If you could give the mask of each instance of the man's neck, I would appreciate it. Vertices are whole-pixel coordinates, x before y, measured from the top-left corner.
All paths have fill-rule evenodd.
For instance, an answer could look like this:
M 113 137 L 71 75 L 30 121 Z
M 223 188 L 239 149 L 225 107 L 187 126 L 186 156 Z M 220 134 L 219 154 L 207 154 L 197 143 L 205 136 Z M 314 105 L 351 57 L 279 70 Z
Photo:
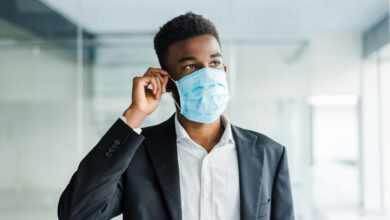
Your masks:
M 201 146 L 208 152 L 210 152 L 213 147 L 219 142 L 223 134 L 224 130 L 223 126 L 221 124 L 221 119 L 219 118 L 215 121 L 211 123 L 200 123 L 191 121 L 186 118 L 181 114 L 180 115 L 180 111 L 177 111 L 178 120 L 193 141 L 194 141 Z

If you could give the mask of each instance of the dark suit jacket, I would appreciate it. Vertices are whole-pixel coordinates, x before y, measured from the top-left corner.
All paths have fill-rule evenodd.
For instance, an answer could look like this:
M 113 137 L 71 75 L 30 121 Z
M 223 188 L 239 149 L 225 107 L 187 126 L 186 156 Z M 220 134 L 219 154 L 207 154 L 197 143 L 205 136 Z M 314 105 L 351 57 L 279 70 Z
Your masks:
M 97 144 L 80 163 L 78 168 L 60 198 L 58 206 L 58 219 L 109 219 L 123 213 L 123 220 L 146 220 L 181 219 L 181 205 L 179 176 L 174 119 L 174 114 L 167 121 L 154 126 L 143 128 L 140 136 L 119 118 Z M 262 134 L 231 125 L 233 135 L 236 145 L 239 167 L 240 201 L 240 214 L 242 220 L 268 219 L 281 220 L 289 220 L 294 219 L 293 206 L 286 151 L 284 147 Z

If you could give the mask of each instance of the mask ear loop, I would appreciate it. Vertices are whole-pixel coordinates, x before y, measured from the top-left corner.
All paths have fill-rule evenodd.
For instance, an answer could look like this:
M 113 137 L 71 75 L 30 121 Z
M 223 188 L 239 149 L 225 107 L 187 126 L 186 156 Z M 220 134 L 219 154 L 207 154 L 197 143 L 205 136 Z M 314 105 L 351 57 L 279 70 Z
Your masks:
M 176 101 L 171 91 L 170 93 L 176 105 L 180 110 L 181 112 L 181 107 L 179 105 Z M 175 83 L 177 90 L 178 90 L 177 82 L 172 78 L 170 77 L 172 76 L 168 75 L 171 80 Z

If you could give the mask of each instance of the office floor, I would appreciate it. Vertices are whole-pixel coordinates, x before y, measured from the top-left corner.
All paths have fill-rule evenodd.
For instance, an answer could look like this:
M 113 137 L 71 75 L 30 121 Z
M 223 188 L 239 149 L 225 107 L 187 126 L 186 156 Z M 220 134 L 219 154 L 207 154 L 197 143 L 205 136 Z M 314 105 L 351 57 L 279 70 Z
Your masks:
M 312 195 L 313 193 L 313 203 L 312 210 L 313 220 L 386 220 L 390 219 L 390 216 L 377 212 L 364 212 L 359 203 L 359 197 L 358 174 L 356 165 L 337 161 L 328 161 L 316 164 L 313 168 L 312 182 L 313 186 Z

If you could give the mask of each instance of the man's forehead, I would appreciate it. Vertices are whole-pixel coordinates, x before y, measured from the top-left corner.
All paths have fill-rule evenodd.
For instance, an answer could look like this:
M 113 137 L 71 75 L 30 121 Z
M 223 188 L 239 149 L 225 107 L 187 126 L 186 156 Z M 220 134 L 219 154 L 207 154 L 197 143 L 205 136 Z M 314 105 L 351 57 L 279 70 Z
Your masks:
M 198 36 L 190 38 L 177 42 L 170 47 L 170 54 L 174 56 L 177 60 L 181 59 L 181 57 L 194 56 L 210 56 L 217 53 L 221 54 L 221 50 L 218 41 L 213 36 L 209 35 L 200 35 L 202 36 Z

